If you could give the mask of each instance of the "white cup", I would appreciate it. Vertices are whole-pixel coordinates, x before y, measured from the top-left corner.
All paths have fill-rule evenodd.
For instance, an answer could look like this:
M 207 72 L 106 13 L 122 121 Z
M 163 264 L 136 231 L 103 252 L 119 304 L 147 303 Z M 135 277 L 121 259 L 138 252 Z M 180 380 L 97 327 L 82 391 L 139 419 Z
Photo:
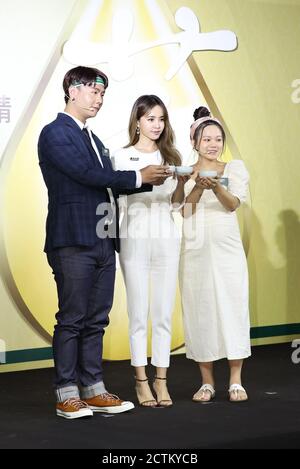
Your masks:
M 188 175 L 193 173 L 193 167 L 187 166 L 177 166 L 176 165 L 175 170 L 178 175 Z
M 199 176 L 201 177 L 205 177 L 216 178 L 217 176 L 217 171 L 209 170 L 202 170 L 199 172 Z
M 229 182 L 228 177 L 221 176 L 219 179 L 219 183 L 226 188 L 228 188 L 228 186 Z

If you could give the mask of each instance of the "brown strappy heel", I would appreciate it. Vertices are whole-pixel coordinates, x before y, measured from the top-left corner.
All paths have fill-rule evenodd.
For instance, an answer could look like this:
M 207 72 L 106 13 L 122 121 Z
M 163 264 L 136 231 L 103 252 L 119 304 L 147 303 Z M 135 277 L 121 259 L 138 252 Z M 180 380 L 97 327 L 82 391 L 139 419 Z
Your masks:
M 157 405 L 161 407 L 171 407 L 173 405 L 173 401 L 170 399 L 162 399 L 159 401 L 157 400 Z M 154 386 L 155 384 L 155 380 L 163 380 L 167 381 L 167 378 L 163 378 L 161 377 L 155 376 L 155 378 L 153 382 L 153 387 L 156 394 L 157 399 L 158 398 L 158 395 L 156 390 Z
M 145 400 L 143 401 L 140 397 L 138 391 L 138 384 L 136 384 L 135 388 L 136 390 L 137 398 L 140 406 L 147 407 L 157 407 L 157 401 L 153 398 L 154 399 Z M 136 377 L 135 376 L 136 383 L 148 382 L 148 378 L 144 379 L 139 379 Z M 150 393 L 151 391 L 149 387 Z

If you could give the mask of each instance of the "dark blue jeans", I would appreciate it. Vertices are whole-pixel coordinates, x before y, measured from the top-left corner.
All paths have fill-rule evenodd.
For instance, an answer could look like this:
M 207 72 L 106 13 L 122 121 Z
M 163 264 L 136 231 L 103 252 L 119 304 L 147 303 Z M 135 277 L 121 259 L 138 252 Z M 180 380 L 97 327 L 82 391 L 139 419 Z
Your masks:
M 79 385 L 86 387 L 102 382 L 102 357 L 104 329 L 109 323 L 108 315 L 112 305 L 113 299 L 115 275 L 115 255 L 113 242 L 109 237 L 98 241 L 94 247 L 83 247 L 79 246 L 60 248 L 47 254 L 49 264 L 52 268 L 57 287 L 59 311 L 56 315 L 56 322 L 53 339 L 53 350 L 55 366 L 55 389 L 72 387 Z

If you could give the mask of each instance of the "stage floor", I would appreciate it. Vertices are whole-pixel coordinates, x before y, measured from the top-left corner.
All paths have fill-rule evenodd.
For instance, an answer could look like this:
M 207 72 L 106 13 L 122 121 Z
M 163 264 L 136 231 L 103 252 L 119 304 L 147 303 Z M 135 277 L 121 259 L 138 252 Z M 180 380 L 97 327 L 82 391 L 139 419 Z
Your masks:
M 150 409 L 139 407 L 135 399 L 133 371 L 128 361 L 104 362 L 105 383 L 109 391 L 119 395 L 122 399 L 135 401 L 135 409 L 127 413 L 111 416 L 98 413 L 89 419 L 66 420 L 55 416 L 55 404 L 52 388 L 53 369 L 46 369 L 0 374 L 0 448 L 46 448 L 135 449 L 249 448 L 300 448 L 300 364 L 293 364 L 291 357 L 294 350 L 288 342 L 284 344 L 252 347 L 253 356 L 245 361 L 243 383 L 249 395 L 249 401 L 238 404 L 227 402 L 228 368 L 225 359 L 216 363 L 216 398 L 210 403 L 204 404 L 192 402 L 191 397 L 201 384 L 197 365 L 182 355 L 172 356 L 168 385 L 175 405 L 171 408 L 158 408 Z M 153 376 L 154 370 L 149 368 L 149 377 Z

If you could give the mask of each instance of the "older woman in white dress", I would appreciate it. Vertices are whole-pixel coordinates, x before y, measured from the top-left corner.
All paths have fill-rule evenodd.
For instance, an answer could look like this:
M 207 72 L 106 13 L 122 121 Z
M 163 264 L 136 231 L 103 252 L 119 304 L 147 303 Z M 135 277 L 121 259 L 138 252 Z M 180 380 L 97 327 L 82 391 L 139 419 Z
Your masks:
M 194 401 L 208 401 L 215 396 L 213 368 L 213 362 L 227 357 L 230 371 L 229 386 L 229 398 L 233 403 L 247 400 L 247 394 L 241 382 L 242 361 L 251 354 L 250 348 L 248 294 L 248 270 L 235 211 L 246 198 L 249 175 L 242 160 L 234 160 L 226 164 L 219 160 L 225 141 L 225 134 L 221 124 L 211 116 L 206 108 L 201 107 L 194 112 L 195 121 L 191 128 L 191 141 L 198 154 L 198 160 L 194 166 L 194 173 L 185 186 L 185 204 L 182 211 L 184 217 L 180 267 L 180 283 L 182 299 L 186 352 L 187 358 L 194 359 L 199 365 L 203 384 L 193 397 Z

